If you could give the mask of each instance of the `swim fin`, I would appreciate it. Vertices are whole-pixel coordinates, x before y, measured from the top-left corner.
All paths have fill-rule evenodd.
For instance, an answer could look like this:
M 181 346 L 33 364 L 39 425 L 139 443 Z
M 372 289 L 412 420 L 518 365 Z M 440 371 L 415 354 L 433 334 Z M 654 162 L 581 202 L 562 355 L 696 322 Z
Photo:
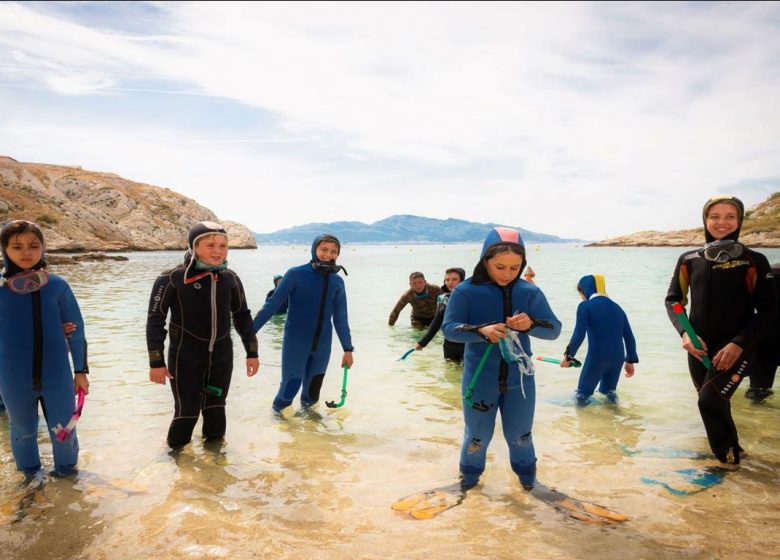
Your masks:
M 466 490 L 463 489 L 461 483 L 459 482 L 447 486 L 436 488 L 407 496 L 398 500 L 391 505 L 391 509 L 395 511 L 401 512 L 415 519 L 430 519 L 441 513 L 462 503 L 466 496 Z
M 706 467 L 702 468 L 690 468 L 682 469 L 660 473 L 654 477 L 642 477 L 641 481 L 646 484 L 653 485 L 659 485 L 672 494 L 678 496 L 685 496 L 699 493 L 723 482 L 725 474 L 730 470 L 717 467 Z
M 623 514 L 613 511 L 603 506 L 588 501 L 576 499 L 556 490 L 550 488 L 543 484 L 536 482 L 533 488 L 529 493 L 534 497 L 553 507 L 558 511 L 587 524 L 606 525 L 628 521 L 628 517 Z

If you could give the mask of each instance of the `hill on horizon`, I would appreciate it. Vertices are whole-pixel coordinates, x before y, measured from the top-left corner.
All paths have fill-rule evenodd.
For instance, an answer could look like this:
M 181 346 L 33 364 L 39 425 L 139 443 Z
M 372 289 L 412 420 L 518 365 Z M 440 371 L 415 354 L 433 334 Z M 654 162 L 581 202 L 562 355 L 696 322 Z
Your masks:
M 356 221 L 343 221 L 327 223 L 309 223 L 266 234 L 255 233 L 255 238 L 258 243 L 275 244 L 285 243 L 308 244 L 317 236 L 323 233 L 333 233 L 344 243 L 455 243 L 482 242 L 490 229 L 506 224 L 480 223 L 455 218 L 439 219 L 403 214 L 393 216 L 368 224 Z M 520 231 L 525 243 L 571 243 L 584 241 L 577 239 L 566 239 L 548 234 L 534 232 L 510 225 Z

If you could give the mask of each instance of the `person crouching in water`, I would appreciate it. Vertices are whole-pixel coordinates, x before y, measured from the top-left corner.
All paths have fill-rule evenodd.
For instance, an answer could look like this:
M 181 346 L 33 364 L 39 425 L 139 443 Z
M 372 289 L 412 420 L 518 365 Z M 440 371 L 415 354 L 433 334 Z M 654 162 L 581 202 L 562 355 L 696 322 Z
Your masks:
M 574 331 L 560 363 L 560 368 L 568 368 L 587 334 L 588 341 L 588 352 L 580 375 L 575 397 L 578 406 L 586 406 L 597 387 L 600 393 L 604 394 L 609 402 L 614 403 L 618 401 L 616 389 L 620 377 L 621 367 L 625 369 L 627 379 L 632 377 L 635 371 L 634 364 L 638 363 L 635 339 L 626 314 L 620 306 L 607 296 L 605 289 L 605 280 L 602 274 L 583 276 L 578 282 L 577 289 L 582 300 L 578 306 Z
M 0 291 L 0 373 L 0 392 L 9 417 L 11 447 L 17 468 L 30 478 L 41 469 L 38 441 L 39 401 L 50 432 L 56 475 L 71 475 L 76 468 L 79 451 L 79 443 L 75 427 L 62 442 L 53 435 L 58 425 L 67 426 L 75 410 L 75 393 L 82 390 L 86 395 L 89 391 L 87 352 L 83 319 L 76 299 L 68 283 L 62 277 L 45 272 L 44 237 L 37 224 L 24 220 L 13 220 L 0 229 L 0 242 L 4 262 L 3 285 Z M 63 331 L 63 321 L 76 327 L 67 340 Z M 69 352 L 73 361 L 73 373 L 68 358 Z
M 219 442 L 226 433 L 225 406 L 233 368 L 233 343 L 230 335 L 232 322 L 240 336 L 246 353 L 246 372 L 249 377 L 255 375 L 259 368 L 257 341 L 242 284 L 236 273 L 227 268 L 228 236 L 221 224 L 206 221 L 197 224 L 189 230 L 187 252 L 184 264 L 161 274 L 154 283 L 149 304 L 146 331 L 150 366 L 149 379 L 163 385 L 170 379 L 174 403 L 174 416 L 169 428 L 167 442 L 172 449 L 177 450 L 189 443 L 199 415 L 203 415 L 202 436 L 206 442 Z M 167 367 L 164 357 L 167 317 L 170 311 L 168 333 L 170 338 Z
M 731 413 L 731 398 L 744 377 L 749 375 L 755 349 L 771 328 L 777 314 L 777 300 L 770 266 L 765 256 L 742 245 L 738 240 L 744 217 L 744 205 L 738 198 L 718 196 L 710 199 L 705 203 L 702 213 L 706 245 L 702 249 L 685 252 L 678 259 L 665 301 L 669 318 L 682 339 L 682 346 L 688 353 L 688 369 L 698 396 L 698 406 L 712 452 L 725 468 L 738 468 L 743 451 L 739 444 L 737 429 Z M 676 304 L 686 308 L 690 291 L 689 319 L 703 349 L 696 348 L 675 311 Z M 709 357 L 711 369 L 702 362 L 702 357 Z
M 443 291 L 437 297 L 437 305 L 436 312 L 432 321 L 423 335 L 413 348 L 418 351 L 422 351 L 433 338 L 441 328 L 448 300 L 452 292 L 458 284 L 465 279 L 465 272 L 463 268 L 450 268 L 445 271 L 444 284 L 441 289 Z M 444 338 L 443 347 L 444 358 L 450 361 L 459 362 L 463 362 L 464 349 L 465 345 L 463 343 L 453 342 Z
M 282 374 L 279 390 L 271 406 L 278 415 L 285 408 L 291 405 L 299 390 L 302 409 L 306 411 L 318 401 L 321 388 L 330 358 L 332 333 L 334 327 L 344 352 L 340 366 L 350 368 L 353 364 L 353 349 L 347 313 L 347 301 L 344 281 L 337 273 L 344 268 L 336 264 L 341 248 L 339 240 L 334 235 L 324 234 L 314 239 L 311 248 L 311 261 L 288 270 L 270 298 L 254 318 L 254 330 L 258 332 L 280 307 L 287 302 L 288 310 L 283 337 L 281 362 Z
M 525 489 L 530 490 L 535 485 L 536 459 L 532 436 L 532 430 L 535 402 L 535 387 L 532 365 L 524 373 L 515 361 L 509 363 L 502 358 L 502 353 L 492 347 L 514 330 L 518 335 L 525 354 L 532 355 L 529 335 L 551 340 L 560 336 L 561 324 L 552 311 L 543 293 L 536 285 L 518 279 L 526 264 L 524 244 L 518 230 L 498 226 L 489 233 L 484 243 L 480 260 L 474 270 L 473 276 L 460 284 L 450 297 L 444 318 L 443 331 L 446 339 L 465 343 L 465 350 L 462 389 L 464 394 L 473 385 L 472 407 L 463 399 L 465 430 L 460 459 L 461 485 L 465 489 L 475 486 L 485 468 L 487 450 L 494 432 L 496 415 L 500 410 L 504 436 L 508 444 L 511 467 Z M 472 377 L 477 376 L 476 384 L 472 384 Z

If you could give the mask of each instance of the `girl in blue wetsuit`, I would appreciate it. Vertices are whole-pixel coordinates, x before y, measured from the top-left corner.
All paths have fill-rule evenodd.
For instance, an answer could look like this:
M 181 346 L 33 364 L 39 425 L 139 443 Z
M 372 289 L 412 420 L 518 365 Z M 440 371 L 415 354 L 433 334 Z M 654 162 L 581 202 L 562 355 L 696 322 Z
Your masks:
M 74 393 L 80 389 L 88 393 L 87 345 L 84 335 L 84 325 L 78 304 L 67 282 L 62 278 L 45 272 L 44 239 L 41 230 L 32 222 L 17 219 L 5 225 L 0 232 L 0 242 L 4 262 L 3 285 L 0 290 L 0 394 L 7 409 L 10 427 L 11 445 L 17 468 L 30 476 L 41 468 L 38 444 L 38 408 L 39 402 L 50 432 L 58 425 L 66 426 L 74 412 L 75 404 Z M 74 471 L 78 460 L 79 444 L 75 428 L 63 441 L 51 437 L 56 475 L 67 475 Z M 73 323 L 76 327 L 67 341 L 63 332 L 63 322 Z M 68 358 L 69 352 L 73 360 L 74 376 Z
M 604 275 L 597 274 L 582 277 L 578 283 L 577 288 L 583 301 L 578 306 L 575 328 L 560 365 L 563 368 L 568 367 L 587 334 L 588 340 L 588 350 L 575 395 L 578 406 L 586 406 L 597 385 L 600 393 L 605 394 L 610 402 L 617 402 L 616 386 L 619 380 L 621 368 L 625 367 L 626 377 L 632 377 L 634 373 L 634 364 L 639 362 L 636 352 L 636 343 L 627 317 L 623 309 L 606 295 Z
M 544 295 L 538 287 L 519 278 L 526 263 L 524 245 L 518 230 L 500 227 L 489 233 L 484 243 L 480 260 L 474 270 L 473 276 L 457 286 L 450 297 L 444 318 L 443 331 L 446 339 L 466 343 L 462 384 L 464 395 L 487 349 L 488 353 L 474 388 L 471 407 L 463 400 L 465 431 L 460 458 L 461 481 L 464 489 L 476 485 L 485 467 L 487 450 L 493 435 L 497 411 L 501 412 L 503 432 L 509 447 L 511 466 L 524 488 L 531 489 L 535 483 L 536 459 L 532 437 L 532 430 L 535 401 L 534 376 L 522 374 L 516 362 L 509 363 L 502 358 L 502 353 L 493 347 L 511 331 L 516 331 L 526 354 L 531 355 L 530 335 L 546 339 L 555 339 L 560 335 L 561 325 L 550 308 Z
M 334 236 L 325 234 L 317 237 L 311 245 L 311 262 L 288 270 L 270 298 L 253 320 L 256 333 L 286 301 L 288 305 L 282 348 L 282 377 L 279 390 L 273 402 L 273 409 L 278 412 L 291 405 L 296 395 L 301 389 L 301 405 L 305 410 L 317 402 L 330 357 L 332 332 L 334 326 L 344 352 L 342 366 L 351 367 L 353 362 L 353 349 L 348 321 L 346 293 L 343 279 L 337 273 L 344 268 L 335 263 L 340 251 L 340 241 Z

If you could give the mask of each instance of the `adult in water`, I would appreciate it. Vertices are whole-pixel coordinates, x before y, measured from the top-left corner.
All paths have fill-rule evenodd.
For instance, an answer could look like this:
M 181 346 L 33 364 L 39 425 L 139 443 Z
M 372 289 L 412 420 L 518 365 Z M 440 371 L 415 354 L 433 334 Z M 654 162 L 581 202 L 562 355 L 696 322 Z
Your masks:
M 462 383 L 464 394 L 479 370 L 479 375 L 473 387 L 473 407 L 463 398 L 465 429 L 460 458 L 461 483 L 465 489 L 476 485 L 485 468 L 488 447 L 494 431 L 497 412 L 501 412 L 503 432 L 508 445 L 511 467 L 525 489 L 532 489 L 536 480 L 536 457 L 533 444 L 532 431 L 535 402 L 535 385 L 531 369 L 523 374 L 517 362 L 509 363 L 502 358 L 502 352 L 492 348 L 511 331 L 516 331 L 525 354 L 531 355 L 530 336 L 551 340 L 560 336 L 561 324 L 552 311 L 542 291 L 536 286 L 519 278 L 526 264 L 524 244 L 518 230 L 498 226 L 485 238 L 480 259 L 471 277 L 459 285 L 450 297 L 444 318 L 443 331 L 446 339 L 465 343 L 464 365 Z
M 748 375 L 757 344 L 766 335 L 777 315 L 777 297 L 769 264 L 765 256 L 742 245 L 738 240 L 744 217 L 744 205 L 739 199 L 729 196 L 716 196 L 705 202 L 702 213 L 705 239 L 705 248 L 685 252 L 678 259 L 665 301 L 669 317 L 682 340 L 682 346 L 688 353 L 688 368 L 698 395 L 698 406 L 712 452 L 725 468 L 735 468 L 739 465 L 741 450 L 737 429 L 732 416 L 730 400 L 743 378 Z M 673 308 L 676 303 L 688 308 L 689 321 L 699 339 L 700 350 L 689 336 Z M 704 355 L 710 358 L 711 370 L 701 360 Z
M 331 353 L 332 330 L 335 329 L 344 352 L 341 363 L 342 367 L 350 368 L 353 363 L 353 350 L 347 312 L 347 301 L 344 280 L 337 274 L 344 268 L 336 264 L 342 245 L 334 235 L 324 234 L 315 238 L 311 246 L 311 260 L 307 263 L 290 269 L 286 272 L 271 298 L 266 302 L 254 319 L 254 328 L 257 332 L 284 303 L 289 302 L 282 346 L 282 376 L 279 389 L 271 407 L 278 413 L 291 404 L 300 390 L 302 409 L 307 410 L 318 401 Z
M 442 291 L 437 298 L 437 306 L 436 313 L 431 323 L 421 338 L 414 346 L 415 350 L 420 351 L 430 342 L 440 329 L 442 324 L 448 300 L 455 287 L 465 279 L 465 270 L 461 268 L 456 267 L 445 270 L 444 284 L 441 288 Z M 464 347 L 464 343 L 453 342 L 444 338 L 443 347 L 444 358 L 450 361 L 459 362 L 463 362 Z
M 566 369 L 587 335 L 588 341 L 588 350 L 575 394 L 576 403 L 580 406 L 586 406 L 597 387 L 600 393 L 604 394 L 610 402 L 617 402 L 616 388 L 620 377 L 621 369 L 625 369 L 626 377 L 632 377 L 634 373 L 634 364 L 638 362 L 635 339 L 626 314 L 620 306 L 606 295 L 604 275 L 597 274 L 582 276 L 577 285 L 577 290 L 582 300 L 577 308 L 575 329 L 564 353 L 564 357 L 559 366 Z
M 167 443 L 175 451 L 189 443 L 199 416 L 203 416 L 202 435 L 205 443 L 220 443 L 226 432 L 225 407 L 233 370 L 233 344 L 230 334 L 233 325 L 240 335 L 246 354 L 246 371 L 248 376 L 254 376 L 259 368 L 256 337 L 252 327 L 252 320 L 241 281 L 236 273 L 227 267 L 228 239 L 227 232 L 220 224 L 208 221 L 195 224 L 188 233 L 188 250 L 183 264 L 159 275 L 153 286 L 149 303 L 146 330 L 150 368 L 149 377 L 152 382 L 163 384 L 170 379 L 174 405 L 174 416 L 168 430 Z M 166 319 L 170 313 L 168 332 L 170 339 L 167 364 L 164 357 Z
M 773 387 L 777 368 L 780 363 L 780 312 L 778 314 L 769 333 L 759 344 L 750 373 L 750 385 L 744 396 L 751 399 L 755 402 L 761 402 L 773 393 Z M 780 297 L 780 263 L 773 263 L 772 270 L 776 292 Z
M 36 224 L 23 220 L 14 220 L 5 225 L 0 232 L 4 266 L 3 285 L 0 289 L 0 362 L 0 393 L 7 409 L 10 427 L 10 442 L 17 468 L 29 477 L 35 474 L 41 467 L 38 443 L 39 402 L 50 432 L 56 475 L 68 475 L 75 471 L 79 452 L 79 442 L 75 428 L 62 442 L 53 436 L 56 425 L 66 426 L 74 412 L 76 391 L 81 390 L 86 394 L 89 390 L 87 355 L 87 345 L 84 334 L 84 324 L 77 301 L 69 285 L 61 276 L 46 273 L 44 235 Z M 63 322 L 72 323 L 76 328 L 67 340 L 63 332 Z M 73 361 L 72 371 L 68 353 Z
M 394 326 L 402 309 L 408 304 L 412 306 L 411 319 L 411 325 L 415 328 L 424 328 L 429 326 L 433 320 L 437 306 L 437 296 L 440 294 L 441 290 L 438 286 L 427 283 L 424 276 L 421 272 L 416 271 L 411 273 L 409 277 L 409 281 L 410 289 L 404 292 L 401 296 L 391 312 L 388 321 L 388 325 Z

